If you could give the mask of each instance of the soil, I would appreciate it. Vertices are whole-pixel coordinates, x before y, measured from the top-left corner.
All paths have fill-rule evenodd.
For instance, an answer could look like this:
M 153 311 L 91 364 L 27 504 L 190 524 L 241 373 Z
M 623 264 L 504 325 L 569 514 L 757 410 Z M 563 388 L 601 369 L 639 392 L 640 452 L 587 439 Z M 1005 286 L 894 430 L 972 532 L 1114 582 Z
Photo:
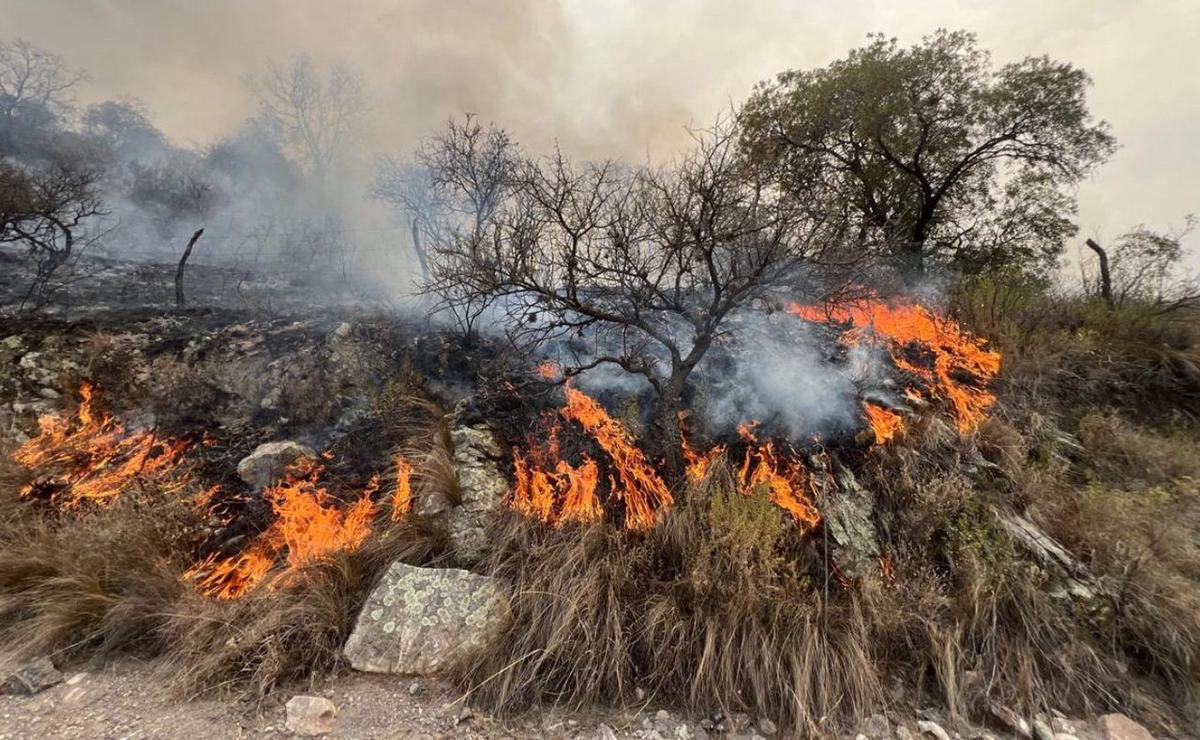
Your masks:
M 284 702 L 295 694 L 282 692 L 261 704 L 248 701 L 209 699 L 181 700 L 160 687 L 156 665 L 127 661 L 99 668 L 82 667 L 63 671 L 65 681 L 34 696 L 0 695 L 0 740 L 44 738 L 91 740 L 102 738 L 138 740 L 189 738 L 209 740 L 294 737 L 286 728 Z M 334 679 L 306 693 L 328 697 L 339 708 L 334 730 L 323 737 L 364 739 L 385 738 L 538 738 L 601 737 L 600 725 L 606 718 L 619 736 L 631 722 L 611 717 L 573 715 L 567 719 L 552 713 L 503 722 L 465 709 L 460 697 L 444 684 L 427 679 L 352 674 Z

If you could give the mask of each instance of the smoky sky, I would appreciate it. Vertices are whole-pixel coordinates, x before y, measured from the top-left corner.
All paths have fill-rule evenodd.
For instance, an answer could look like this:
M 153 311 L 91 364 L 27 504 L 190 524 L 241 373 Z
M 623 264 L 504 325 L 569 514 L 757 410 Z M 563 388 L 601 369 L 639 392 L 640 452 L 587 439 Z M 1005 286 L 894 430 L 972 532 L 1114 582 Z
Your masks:
M 836 0 L 658 0 L 355 0 L 0 0 L 0 35 L 47 47 L 92 76 L 78 92 L 80 103 L 127 96 L 144 101 L 159 126 L 180 145 L 202 145 L 229 131 L 255 109 L 246 81 L 274 61 L 300 53 L 356 67 L 366 78 L 372 105 L 357 148 L 364 162 L 380 152 L 403 153 L 448 117 L 468 110 L 501 123 L 523 144 L 538 150 L 556 139 L 571 154 L 583 157 L 659 158 L 688 145 L 687 126 L 709 124 L 721 109 L 745 99 L 755 83 L 785 69 L 821 66 L 863 43 L 868 32 L 884 32 L 910 44 L 938 27 L 974 30 L 998 62 L 1042 53 L 1080 65 L 1093 76 L 1092 110 L 1110 123 L 1123 148 L 1080 187 L 1080 237 L 1110 238 L 1136 223 L 1167 229 L 1200 208 L 1200 79 L 1195 58 L 1200 45 L 1200 3 L 1193 0 L 925 0 L 903 3 Z

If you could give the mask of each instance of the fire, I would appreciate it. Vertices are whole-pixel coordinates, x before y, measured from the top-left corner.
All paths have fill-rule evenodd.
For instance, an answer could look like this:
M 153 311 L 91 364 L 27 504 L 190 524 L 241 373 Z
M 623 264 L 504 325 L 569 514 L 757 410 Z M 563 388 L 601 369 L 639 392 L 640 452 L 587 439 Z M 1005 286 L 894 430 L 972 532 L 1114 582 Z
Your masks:
M 985 388 L 1000 370 L 1001 358 L 999 353 L 986 349 L 986 339 L 975 336 L 950 319 L 938 315 L 924 306 L 901 300 L 884 301 L 873 296 L 864 300 L 830 307 L 822 307 L 790 303 L 787 310 L 806 321 L 847 323 L 852 326 L 841 335 L 844 342 L 855 346 L 873 337 L 884 341 L 897 367 L 924 382 L 928 393 L 951 404 L 958 430 L 964 433 L 971 431 L 984 419 L 987 411 L 995 403 L 995 396 Z M 910 388 L 907 393 L 921 395 L 920 389 Z M 923 356 L 932 357 L 931 368 Z
M 408 514 L 412 506 L 412 497 L 411 482 L 412 466 L 403 457 L 397 457 L 395 462 L 396 476 L 395 486 L 392 497 L 392 510 L 391 517 L 393 521 L 399 520 Z
M 276 518 L 242 553 L 228 558 L 208 557 L 184 575 L 195 582 L 196 589 L 202 594 L 220 599 L 235 599 L 241 597 L 267 578 L 279 561 L 285 566 L 272 581 L 273 588 L 282 585 L 299 570 L 323 560 L 338 552 L 352 552 L 358 549 L 369 535 L 376 508 L 372 498 L 379 485 L 379 476 L 373 478 L 355 502 L 344 508 L 339 506 L 335 497 L 319 481 L 324 468 L 313 460 L 301 460 L 292 466 L 280 482 L 267 488 L 264 494 Z
M 180 467 L 182 454 L 189 446 L 187 442 L 159 438 L 152 432 L 128 432 L 115 418 L 95 408 L 97 393 L 92 385 L 85 383 L 80 388 L 81 402 L 74 420 L 48 414 L 39 419 L 39 434 L 18 448 L 12 458 L 27 469 L 48 469 L 55 472 L 51 478 L 26 485 L 20 494 L 28 498 L 39 490 L 52 489 L 51 500 L 63 509 L 79 508 L 85 501 L 108 507 L 123 493 L 143 481 L 168 482 Z
M 741 425 L 738 432 L 748 444 L 737 478 L 743 493 L 748 495 L 765 488 L 772 502 L 787 512 L 801 529 L 806 531 L 815 527 L 821 519 L 812 498 L 810 475 L 798 455 L 791 451 L 784 455 L 778 455 L 773 441 L 761 442 L 753 432 L 751 426 Z
M 600 519 L 604 513 L 598 495 L 600 472 L 598 463 L 585 455 L 581 464 L 574 465 L 561 458 L 558 439 L 559 426 L 556 421 L 551 427 L 545 449 L 533 444 L 528 452 L 514 451 L 514 485 L 509 504 L 519 512 L 536 520 L 557 525 L 570 521 L 588 522 Z M 674 501 L 665 483 L 632 440 L 624 426 L 612 417 L 591 397 L 567 385 L 565 389 L 566 402 L 558 414 L 565 420 L 577 422 L 597 443 L 607 456 L 613 472 L 608 479 L 610 489 L 615 497 L 625 504 L 625 527 L 634 531 L 651 528 Z
M 876 444 L 884 444 L 890 441 L 899 433 L 903 432 L 905 427 L 903 418 L 893 411 L 868 402 L 864 404 L 864 410 L 869 424 L 874 433 Z

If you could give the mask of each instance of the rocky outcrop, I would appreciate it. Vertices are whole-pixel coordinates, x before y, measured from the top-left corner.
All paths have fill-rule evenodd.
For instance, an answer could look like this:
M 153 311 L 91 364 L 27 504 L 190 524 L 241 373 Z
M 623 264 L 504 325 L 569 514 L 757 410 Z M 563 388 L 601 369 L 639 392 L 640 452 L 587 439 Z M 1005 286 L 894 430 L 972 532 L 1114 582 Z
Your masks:
M 288 465 L 303 457 L 316 458 L 316 452 L 309 447 L 293 441 L 280 441 L 259 445 L 253 452 L 238 463 L 237 473 L 244 482 L 256 488 L 266 487 L 279 478 Z
M 873 572 L 878 573 L 881 553 L 878 539 L 872 519 L 874 504 L 871 494 L 859 484 L 849 468 L 838 465 L 834 474 L 838 488 L 826 500 L 822 507 L 822 513 L 831 541 L 831 556 L 840 573 L 849 579 L 857 579 Z
M 361 671 L 402 674 L 432 675 L 468 657 L 494 639 L 511 621 L 511 608 L 506 589 L 499 580 L 461 570 L 418 568 L 395 561 L 366 601 L 343 651 L 352 667 Z
M 452 461 L 461 496 L 459 504 L 450 511 L 448 521 L 449 534 L 458 562 L 469 565 L 481 560 L 486 550 L 489 528 L 496 513 L 500 508 L 508 483 L 497 463 L 501 453 L 500 445 L 487 427 L 480 425 L 455 427 L 451 432 L 453 448 Z

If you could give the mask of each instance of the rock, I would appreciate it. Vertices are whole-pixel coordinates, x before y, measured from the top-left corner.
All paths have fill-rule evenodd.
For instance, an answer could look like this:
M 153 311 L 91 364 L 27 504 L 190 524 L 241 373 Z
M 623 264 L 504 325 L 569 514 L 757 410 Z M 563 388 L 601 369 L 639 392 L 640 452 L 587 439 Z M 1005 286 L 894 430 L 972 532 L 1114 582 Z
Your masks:
M 511 619 L 511 608 L 506 590 L 499 580 L 461 570 L 418 568 L 397 561 L 393 563 L 368 598 L 343 651 L 353 668 L 362 671 L 405 674 L 432 675 L 485 646 L 507 627 Z
M 482 559 L 488 545 L 490 526 L 508 488 L 508 482 L 497 463 L 501 453 L 500 446 L 491 431 L 485 425 L 456 427 L 451 432 L 453 451 L 452 460 L 461 495 L 460 504 L 451 510 L 449 518 L 449 534 L 458 561 L 464 564 L 473 564 Z
M 1073 734 L 1069 733 L 1056 733 L 1054 737 L 1057 740 L 1079 740 L 1077 736 Z
M 671 715 L 667 710 L 663 709 L 656 712 L 655 719 L 658 721 L 666 721 L 671 719 Z
M 601 723 L 597 728 L 595 737 L 599 740 L 617 740 L 615 732 L 606 724 Z
M 38 393 L 42 398 L 50 400 L 56 400 L 61 398 L 61 393 L 54 389 L 49 387 L 44 387 L 39 389 Z
M 870 573 L 878 573 L 881 552 L 872 517 L 874 508 L 874 498 L 859 484 L 849 468 L 839 465 L 836 469 L 837 492 L 827 499 L 822 514 L 832 542 L 831 555 L 840 573 L 851 579 L 858 579 Z
M 920 720 L 917 724 L 920 731 L 925 734 L 930 735 L 939 740 L 950 740 L 950 736 L 946 732 L 938 723 L 926 720 Z
M 912 733 L 905 725 L 897 725 L 895 728 L 895 735 L 898 740 L 914 740 Z
M 854 740 L 870 740 L 865 734 L 859 733 L 856 735 Z
M 240 461 L 237 466 L 237 473 L 244 482 L 256 488 L 262 488 L 271 484 L 282 474 L 286 467 L 302 457 L 318 458 L 316 452 L 309 447 L 293 441 L 280 441 L 259 445 L 251 454 Z
M 1121 714 L 1108 714 L 1099 718 L 1099 723 L 1105 740 L 1154 740 L 1153 736 L 1142 726 L 1125 715 Z
M 1026 738 L 1032 738 L 1032 729 L 1027 721 L 1013 710 L 994 701 L 989 704 L 989 710 L 993 717 L 1009 730 L 1021 737 Z
M 869 738 L 876 739 L 881 739 L 888 738 L 891 734 L 891 726 L 886 716 L 879 714 L 873 714 L 867 718 L 863 726 L 863 731 Z
M 774 736 L 778 731 L 777 725 L 771 720 L 767 718 L 761 718 L 758 723 L 758 729 L 761 734 L 768 737 Z
M 1033 721 L 1033 732 L 1036 740 L 1054 740 L 1054 733 L 1047 722 L 1040 716 Z
M 34 695 L 63 681 L 63 676 L 54 666 L 49 658 L 41 657 L 23 666 L 10 675 L 3 683 L 0 693 L 27 695 Z
M 289 731 L 298 735 L 309 736 L 321 735 L 332 731 L 337 714 L 337 709 L 333 702 L 322 697 L 303 695 L 295 695 L 285 704 L 286 714 L 286 726 Z

